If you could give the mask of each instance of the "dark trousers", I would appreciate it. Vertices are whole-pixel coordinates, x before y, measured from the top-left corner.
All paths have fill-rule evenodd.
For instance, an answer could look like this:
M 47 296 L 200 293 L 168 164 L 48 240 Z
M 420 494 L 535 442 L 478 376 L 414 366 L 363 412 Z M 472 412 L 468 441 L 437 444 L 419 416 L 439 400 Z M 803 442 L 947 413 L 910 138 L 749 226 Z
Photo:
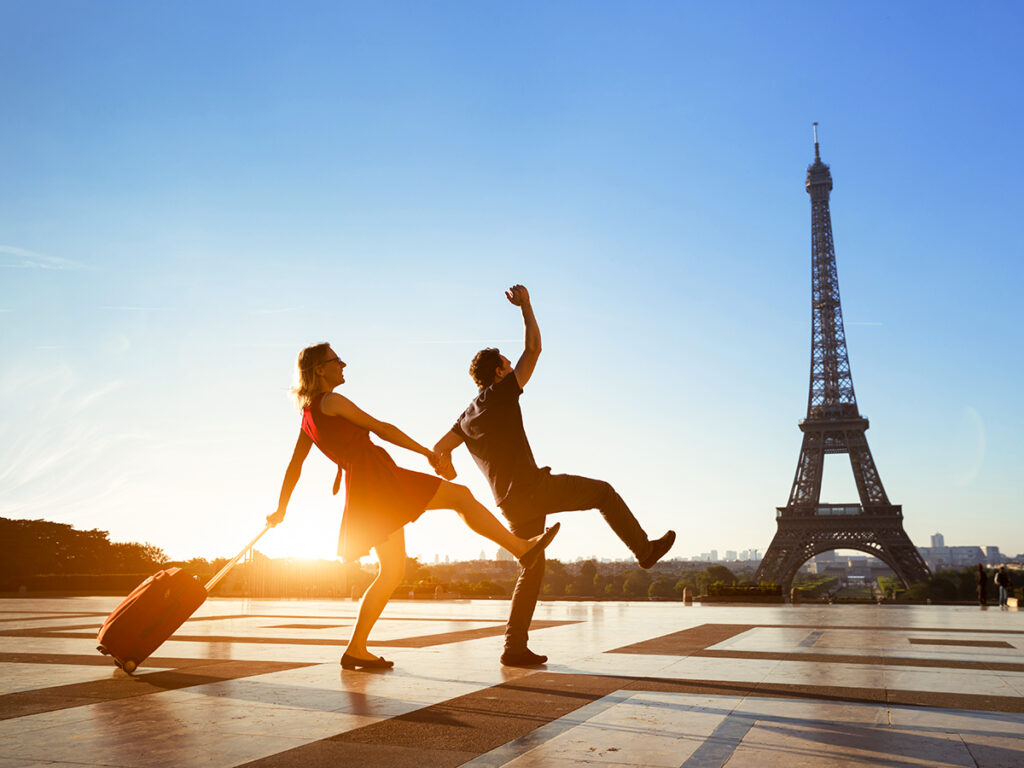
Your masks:
M 617 492 L 608 482 L 572 475 L 552 475 L 545 473 L 529 493 L 508 501 L 502 505 L 502 512 L 509 522 L 511 531 L 519 537 L 530 538 L 544 532 L 547 515 L 555 512 L 598 509 L 613 531 L 637 557 L 644 555 L 649 544 L 648 536 Z M 522 570 L 515 586 L 505 636 L 505 647 L 517 652 L 526 648 L 529 628 L 534 612 L 545 570 L 545 560 L 543 556 L 530 568 Z

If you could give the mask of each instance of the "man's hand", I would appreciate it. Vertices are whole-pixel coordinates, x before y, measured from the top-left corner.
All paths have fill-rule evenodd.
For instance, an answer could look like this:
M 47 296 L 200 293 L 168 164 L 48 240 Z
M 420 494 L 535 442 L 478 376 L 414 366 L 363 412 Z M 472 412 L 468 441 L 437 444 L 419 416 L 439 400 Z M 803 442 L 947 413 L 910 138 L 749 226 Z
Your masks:
M 526 287 L 520 284 L 516 284 L 505 292 L 506 297 L 513 305 L 521 307 L 530 305 L 530 298 L 529 293 Z
M 451 481 L 457 477 L 457 473 L 453 465 L 450 454 L 444 454 L 439 457 L 439 463 L 438 474 L 446 480 Z
M 274 513 L 267 516 L 266 521 L 269 526 L 274 527 L 282 522 L 285 517 L 285 509 L 280 508 Z
M 449 453 L 434 451 L 428 460 L 435 473 L 444 479 L 450 481 L 454 479 L 457 475 L 451 460 L 451 454 Z

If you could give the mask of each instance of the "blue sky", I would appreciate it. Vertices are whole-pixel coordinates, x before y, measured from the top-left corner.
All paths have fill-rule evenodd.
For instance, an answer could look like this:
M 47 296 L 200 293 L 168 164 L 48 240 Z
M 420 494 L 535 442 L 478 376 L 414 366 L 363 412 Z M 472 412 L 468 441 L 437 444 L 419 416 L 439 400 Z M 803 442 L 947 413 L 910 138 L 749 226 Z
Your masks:
M 522 405 L 535 453 L 543 465 L 611 480 L 652 533 L 679 529 L 674 555 L 768 547 L 797 462 L 809 367 L 810 205 L 802 183 L 813 154 L 811 122 L 820 121 L 822 155 L 833 171 L 832 215 L 852 374 L 880 475 L 915 544 L 940 530 L 950 544 L 993 544 L 1022 553 L 1021 279 L 1021 35 L 1024 11 L 1013 3 L 628 3 L 174 3 L 1 3 L 0 54 L 4 118 L 0 123 L 0 467 L 0 516 L 48 518 L 159 545 L 174 557 L 227 554 L 245 541 L 273 507 L 299 422 L 286 397 L 298 348 L 328 339 L 349 364 L 345 395 L 429 445 L 444 432 L 475 392 L 465 368 L 481 345 L 518 355 L 522 324 L 501 291 L 517 281 L 532 289 L 545 351 Z M 264 540 L 268 553 L 331 556 L 341 503 L 329 495 L 331 466 L 312 454 L 284 525 Z M 467 557 L 492 548 L 444 512 L 432 512 L 408 530 L 410 554 Z M 619 557 L 628 554 L 593 512 L 567 517 L 553 555 Z M 852 501 L 855 493 L 846 457 L 829 457 L 823 501 Z M 481 500 L 493 500 L 464 451 L 455 466 Z M 399 464 L 425 470 L 423 460 L 395 448 Z

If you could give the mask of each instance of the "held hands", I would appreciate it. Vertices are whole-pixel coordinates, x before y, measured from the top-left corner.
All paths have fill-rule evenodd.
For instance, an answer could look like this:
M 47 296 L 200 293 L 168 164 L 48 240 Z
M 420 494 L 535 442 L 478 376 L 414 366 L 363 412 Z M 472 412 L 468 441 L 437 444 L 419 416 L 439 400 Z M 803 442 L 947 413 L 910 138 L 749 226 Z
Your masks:
M 267 516 L 266 521 L 269 526 L 274 527 L 282 522 L 285 517 L 285 509 L 280 508 L 272 514 Z
M 514 305 L 520 307 L 530 305 L 530 298 L 529 293 L 526 287 L 520 284 L 515 284 L 505 292 L 506 298 Z
M 429 463 L 436 474 L 449 481 L 453 480 L 457 475 L 451 460 L 450 453 L 432 452 L 428 457 Z

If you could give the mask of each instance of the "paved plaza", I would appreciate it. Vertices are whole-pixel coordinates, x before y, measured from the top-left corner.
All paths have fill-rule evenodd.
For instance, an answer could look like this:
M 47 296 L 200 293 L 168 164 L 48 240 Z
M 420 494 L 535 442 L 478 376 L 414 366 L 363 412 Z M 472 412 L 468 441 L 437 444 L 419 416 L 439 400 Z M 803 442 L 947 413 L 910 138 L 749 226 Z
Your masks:
M 338 661 L 358 605 L 352 601 L 288 601 L 212 599 L 134 675 L 128 676 L 95 651 L 95 633 L 117 598 L 0 599 L 0 766 L 410 766 L 536 767 L 624 766 L 764 768 L 774 766 L 1024 766 L 1024 611 L 941 606 L 805 605 L 788 606 L 686 605 L 679 603 L 545 602 L 538 607 L 530 646 L 552 658 L 544 668 L 512 669 L 498 665 L 506 601 L 393 601 L 375 631 L 371 648 L 396 662 L 389 672 L 341 671 Z

